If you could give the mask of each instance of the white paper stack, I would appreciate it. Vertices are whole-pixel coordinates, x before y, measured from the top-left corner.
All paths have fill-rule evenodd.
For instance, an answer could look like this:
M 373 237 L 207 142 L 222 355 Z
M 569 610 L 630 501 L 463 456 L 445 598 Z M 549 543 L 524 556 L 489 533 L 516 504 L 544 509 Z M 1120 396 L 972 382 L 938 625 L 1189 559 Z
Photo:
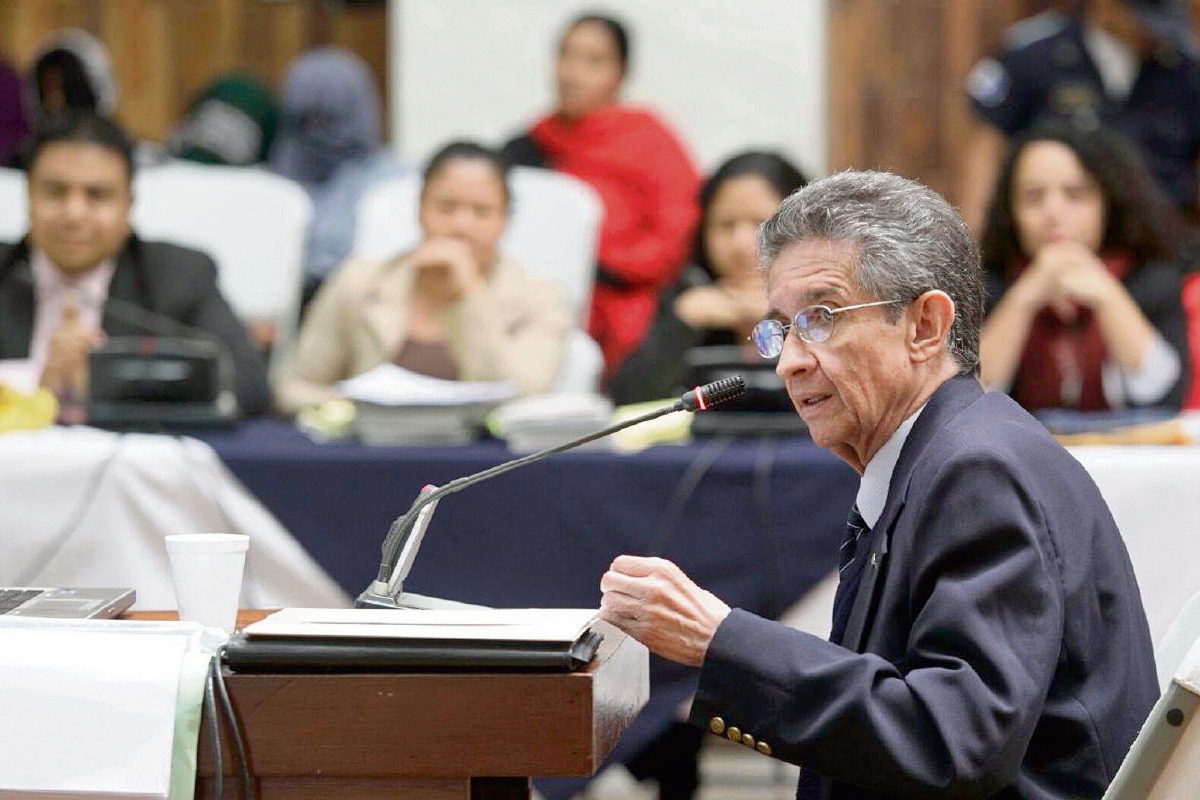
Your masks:
M 516 396 L 516 387 L 506 382 L 447 381 L 419 374 L 388 363 L 339 383 L 339 389 L 357 405 L 356 430 L 363 443 L 382 445 L 464 443 L 475 437 L 488 411 L 498 404 Z
M 613 422 L 614 406 L 608 398 L 592 393 L 557 393 L 514 400 L 499 407 L 493 415 L 496 426 L 513 452 L 530 452 L 557 446 L 571 440 L 585 436 L 603 428 Z M 601 438 L 582 446 L 588 449 L 610 449 L 611 443 L 608 438 Z

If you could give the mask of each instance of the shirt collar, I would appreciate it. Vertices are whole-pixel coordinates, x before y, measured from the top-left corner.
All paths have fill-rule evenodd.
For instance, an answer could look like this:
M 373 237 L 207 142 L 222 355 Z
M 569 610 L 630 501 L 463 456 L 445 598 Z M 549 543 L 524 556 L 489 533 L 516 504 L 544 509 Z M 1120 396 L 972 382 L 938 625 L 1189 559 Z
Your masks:
M 77 297 L 85 307 L 99 308 L 107 298 L 109 287 L 115 271 L 116 263 L 114 258 L 106 258 L 95 267 L 87 272 L 76 276 L 69 275 L 58 268 L 40 248 L 32 247 L 30 257 L 30 263 L 38 297 L 42 299 L 72 291 L 78 292 Z
M 867 463 L 861 478 L 856 503 L 859 512 L 869 527 L 874 528 L 881 516 L 887 500 L 891 479 L 902 449 L 915 422 L 926 406 L 922 405 L 919 409 L 903 421 L 892 435 Z

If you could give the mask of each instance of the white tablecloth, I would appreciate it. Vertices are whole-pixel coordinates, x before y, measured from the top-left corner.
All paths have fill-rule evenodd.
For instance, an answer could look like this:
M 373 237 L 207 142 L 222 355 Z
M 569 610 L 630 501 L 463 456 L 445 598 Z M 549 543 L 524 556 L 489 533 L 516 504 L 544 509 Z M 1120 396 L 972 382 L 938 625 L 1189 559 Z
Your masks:
M 1189 598 L 1200 591 L 1200 447 L 1158 446 L 1093 446 L 1071 448 L 1070 452 L 1086 468 L 1098 485 L 1125 540 L 1139 583 L 1154 642 L 1158 643 L 1175 617 Z
M 207 445 L 193 439 L 141 434 L 119 434 L 82 427 L 0 434 L 0 585 L 72 587 L 95 586 L 133 587 L 137 593 L 136 609 L 174 609 L 175 600 L 162 538 L 167 534 L 214 531 L 244 533 L 251 537 L 241 599 L 242 607 L 346 606 L 350 599 L 259 502 L 233 477 Z

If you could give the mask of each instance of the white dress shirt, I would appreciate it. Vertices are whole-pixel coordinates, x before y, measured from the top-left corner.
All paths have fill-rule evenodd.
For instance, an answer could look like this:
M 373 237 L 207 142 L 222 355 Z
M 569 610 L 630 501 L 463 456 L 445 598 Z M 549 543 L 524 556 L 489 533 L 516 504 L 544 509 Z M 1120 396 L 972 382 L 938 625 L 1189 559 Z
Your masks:
M 881 516 L 887 500 L 890 483 L 897 461 L 913 425 L 926 406 L 922 405 L 919 409 L 903 421 L 892 435 L 867 463 L 861 477 L 859 489 L 856 498 L 856 504 L 860 514 L 870 528 L 874 528 Z

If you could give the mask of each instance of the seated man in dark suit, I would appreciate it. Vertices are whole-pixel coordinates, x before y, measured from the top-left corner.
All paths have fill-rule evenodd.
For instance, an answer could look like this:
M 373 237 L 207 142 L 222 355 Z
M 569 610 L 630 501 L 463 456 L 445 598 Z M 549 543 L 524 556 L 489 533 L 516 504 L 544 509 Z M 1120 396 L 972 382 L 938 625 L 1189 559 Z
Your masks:
M 602 615 L 664 657 L 702 668 L 690 721 L 763 753 L 801 764 L 801 798 L 1100 798 L 1158 695 L 1152 645 L 1131 562 L 1112 518 L 1092 479 L 1032 416 L 1004 394 L 984 392 L 978 380 L 983 287 L 979 256 L 964 221 L 941 197 L 916 183 L 884 173 L 846 172 L 816 182 L 789 197 L 759 231 L 770 312 L 752 336 L 762 356 L 779 357 L 777 371 L 816 443 L 831 450 L 861 474 L 860 487 L 844 540 L 830 642 L 738 610 L 691 582 L 675 565 L 660 559 L 618 556 L 602 580 Z
M 163 332 L 162 327 L 178 322 L 180 331 L 209 336 L 223 343 L 232 358 L 235 394 L 243 415 L 265 414 L 272 406 L 263 360 L 218 289 L 214 261 L 201 252 L 161 242 L 143 242 L 131 231 L 129 217 L 132 201 L 132 142 L 112 121 L 75 111 L 46 119 L 36 132 L 27 158 L 30 234 L 18 244 L 0 244 L 0 359 L 30 359 L 42 382 L 63 401 L 64 422 L 82 421 L 70 413 L 86 386 L 86 353 L 109 335 L 142 335 Z M 127 310 L 133 305 L 148 312 L 141 321 Z

